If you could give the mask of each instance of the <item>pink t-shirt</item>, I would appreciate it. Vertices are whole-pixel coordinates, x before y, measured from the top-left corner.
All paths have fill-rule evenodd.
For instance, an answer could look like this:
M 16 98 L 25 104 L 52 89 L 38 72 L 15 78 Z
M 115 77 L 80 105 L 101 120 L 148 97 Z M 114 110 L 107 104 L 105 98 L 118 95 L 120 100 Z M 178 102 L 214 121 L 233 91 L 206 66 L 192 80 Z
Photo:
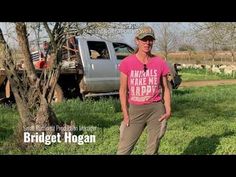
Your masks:
M 157 102 L 161 100 L 161 94 L 160 90 L 161 88 L 160 83 L 160 79 L 161 77 L 166 75 L 170 72 L 167 63 L 161 58 L 156 56 L 151 58 L 147 64 L 146 65 L 146 73 L 144 70 L 144 64 L 139 61 L 136 56 L 137 55 L 131 55 L 122 60 L 119 67 L 120 72 L 124 73 L 128 78 L 128 88 L 129 96 L 128 100 L 130 104 L 140 105 L 147 104 L 154 102 Z

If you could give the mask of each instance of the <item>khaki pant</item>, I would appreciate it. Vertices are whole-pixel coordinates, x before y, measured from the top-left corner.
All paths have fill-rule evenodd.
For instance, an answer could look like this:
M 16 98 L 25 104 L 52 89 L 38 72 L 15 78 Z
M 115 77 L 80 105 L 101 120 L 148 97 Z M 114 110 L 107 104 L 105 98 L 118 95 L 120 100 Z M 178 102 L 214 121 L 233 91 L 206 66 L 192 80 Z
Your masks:
M 157 154 L 159 146 L 160 140 L 164 135 L 166 130 L 167 121 L 165 120 L 164 119 L 161 123 L 158 119 L 165 113 L 165 109 L 163 103 L 161 102 L 156 102 L 151 104 L 145 105 L 130 105 L 129 110 L 129 114 L 130 124 L 128 128 L 125 124 L 123 120 L 120 127 L 120 140 L 119 142 L 117 154 L 120 155 L 127 155 L 131 154 L 132 151 L 139 138 L 143 131 L 146 126 L 147 128 L 147 135 L 148 135 L 146 151 L 145 154 L 151 155 L 153 154 Z

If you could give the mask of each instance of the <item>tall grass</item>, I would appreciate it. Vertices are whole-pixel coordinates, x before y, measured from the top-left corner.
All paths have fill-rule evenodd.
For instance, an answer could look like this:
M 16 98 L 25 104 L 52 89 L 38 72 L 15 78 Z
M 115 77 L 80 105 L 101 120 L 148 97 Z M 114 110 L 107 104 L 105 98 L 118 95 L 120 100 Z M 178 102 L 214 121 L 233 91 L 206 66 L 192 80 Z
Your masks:
M 173 92 L 172 106 L 173 114 L 171 118 L 168 122 L 167 132 L 163 138 L 159 150 L 160 154 L 236 154 L 236 108 L 236 86 L 230 86 L 205 87 L 197 88 L 191 88 L 175 90 Z M 79 134 L 92 134 L 96 135 L 96 143 L 80 145 L 73 143 L 58 143 L 39 149 L 35 149 L 27 151 L 22 151 L 16 147 L 12 147 L 10 143 L 14 128 L 18 120 L 18 115 L 15 107 L 11 108 L 0 106 L 0 133 L 0 143 L 1 147 L 0 152 L 2 154 L 80 154 L 116 154 L 117 146 L 119 139 L 119 127 L 121 120 L 121 113 L 119 100 L 114 98 L 95 100 L 90 99 L 83 102 L 75 99 L 59 104 L 53 106 L 59 119 L 64 122 L 69 122 L 73 119 L 77 126 L 93 126 L 97 128 L 91 132 L 80 131 Z M 143 154 L 145 150 L 147 134 L 145 130 L 134 149 L 133 154 Z

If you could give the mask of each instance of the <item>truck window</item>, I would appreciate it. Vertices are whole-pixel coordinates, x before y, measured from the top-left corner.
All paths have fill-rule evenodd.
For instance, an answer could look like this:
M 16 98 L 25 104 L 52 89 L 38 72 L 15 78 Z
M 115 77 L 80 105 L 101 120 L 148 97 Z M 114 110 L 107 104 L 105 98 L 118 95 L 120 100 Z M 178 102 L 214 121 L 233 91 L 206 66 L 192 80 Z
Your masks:
M 122 43 L 113 43 L 113 48 L 114 46 L 116 56 L 118 60 L 121 60 L 128 56 L 128 55 L 133 54 L 134 50 L 134 49 L 126 44 Z
M 110 55 L 108 49 L 108 48 L 105 42 L 95 41 L 87 41 L 88 47 L 90 54 L 90 59 L 110 59 Z

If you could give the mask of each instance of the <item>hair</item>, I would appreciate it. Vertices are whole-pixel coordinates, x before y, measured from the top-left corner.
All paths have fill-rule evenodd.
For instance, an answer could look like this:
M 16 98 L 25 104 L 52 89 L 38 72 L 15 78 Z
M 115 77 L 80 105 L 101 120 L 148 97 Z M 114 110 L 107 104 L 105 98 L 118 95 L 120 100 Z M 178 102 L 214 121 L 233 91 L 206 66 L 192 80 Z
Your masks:
M 139 49 L 136 43 L 136 40 L 140 40 L 136 37 L 135 37 L 134 41 L 136 45 L 136 47 L 133 53 L 136 54 L 137 53 Z

